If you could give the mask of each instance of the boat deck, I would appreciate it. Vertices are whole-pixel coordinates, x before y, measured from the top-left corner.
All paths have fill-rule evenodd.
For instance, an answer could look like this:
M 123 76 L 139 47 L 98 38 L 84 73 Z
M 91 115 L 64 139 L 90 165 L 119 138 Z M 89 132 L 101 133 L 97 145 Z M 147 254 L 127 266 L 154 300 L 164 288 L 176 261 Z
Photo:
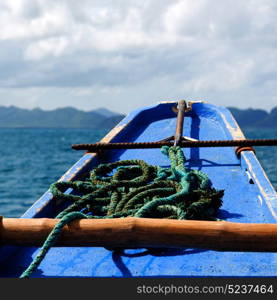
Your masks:
M 277 253 L 239 252 L 222 252 L 200 249 L 126 249 L 122 251 L 112 251 L 99 247 L 53 247 L 32 277 L 161 277 L 165 276 L 200 277 L 225 276 L 277 276 Z M 213 186 L 217 189 L 225 189 L 225 194 L 218 218 L 233 222 L 256 223 L 276 223 L 277 217 L 277 195 L 252 151 L 245 152 L 238 159 L 233 147 L 221 148 L 198 148 L 184 149 L 187 167 L 200 170 L 208 174 Z M 161 140 L 174 134 L 176 123 L 176 114 L 171 109 L 176 104 L 169 102 L 135 111 L 125 118 L 104 140 L 115 142 L 148 142 Z M 184 135 L 198 140 L 215 140 L 240 139 L 245 138 L 228 110 L 205 103 L 194 103 L 192 112 L 186 113 L 184 124 Z M 85 154 L 61 179 L 68 180 L 77 179 L 94 166 L 100 163 L 129 159 L 142 159 L 153 165 L 168 166 L 170 161 L 157 149 L 134 149 L 130 150 L 114 150 L 106 151 L 100 158 L 93 154 Z M 37 254 L 38 249 L 34 247 L 3 247 L 0 251 L 0 277 L 19 277 L 23 271 Z M 22 217 L 26 218 L 37 217 L 54 217 L 68 203 L 54 203 L 48 190 Z

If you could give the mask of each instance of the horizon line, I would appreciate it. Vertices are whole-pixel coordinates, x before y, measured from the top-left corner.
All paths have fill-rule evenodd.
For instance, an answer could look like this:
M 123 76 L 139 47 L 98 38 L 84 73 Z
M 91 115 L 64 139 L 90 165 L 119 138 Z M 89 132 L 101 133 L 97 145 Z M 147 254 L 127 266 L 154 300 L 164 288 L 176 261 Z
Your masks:
M 43 108 L 38 106 L 36 106 L 32 108 L 28 107 L 24 107 L 11 104 L 11 105 L 0 104 L 0 109 L 1 107 L 10 108 L 14 108 L 31 111 L 35 110 L 48 111 L 53 111 L 66 108 L 70 108 L 83 112 L 93 112 L 102 109 L 104 109 L 116 114 L 122 115 L 126 115 L 126 113 L 112 110 L 106 107 L 99 107 L 92 109 L 89 110 L 80 108 L 79 107 L 70 105 L 66 106 L 57 106 L 56 108 L 48 109 Z M 232 108 L 238 109 L 241 110 L 261 110 L 265 111 L 269 113 L 276 108 L 277 108 L 277 105 L 273 107 L 270 109 L 255 107 L 251 107 L 243 108 L 236 106 L 230 106 L 218 105 L 216 106 L 221 106 L 227 108 L 227 109 Z

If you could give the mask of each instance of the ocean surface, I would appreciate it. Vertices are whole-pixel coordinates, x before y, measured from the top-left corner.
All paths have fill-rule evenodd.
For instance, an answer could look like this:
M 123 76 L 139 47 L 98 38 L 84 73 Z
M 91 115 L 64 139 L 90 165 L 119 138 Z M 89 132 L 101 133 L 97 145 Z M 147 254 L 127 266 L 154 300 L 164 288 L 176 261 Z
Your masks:
M 7 217 L 18 217 L 23 214 L 25 210 L 48 189 L 49 185 L 58 179 L 79 159 L 83 152 L 73 151 L 70 146 L 74 143 L 91 142 L 95 142 L 102 138 L 107 132 L 107 130 L 99 130 L 95 131 L 84 129 L 40 129 L 24 128 L 12 129 L 0 128 L 0 215 Z M 256 147 L 256 153 L 261 163 L 275 188 L 277 189 L 277 147 Z M 277 138 L 277 130 L 258 130 L 243 130 L 247 138 Z

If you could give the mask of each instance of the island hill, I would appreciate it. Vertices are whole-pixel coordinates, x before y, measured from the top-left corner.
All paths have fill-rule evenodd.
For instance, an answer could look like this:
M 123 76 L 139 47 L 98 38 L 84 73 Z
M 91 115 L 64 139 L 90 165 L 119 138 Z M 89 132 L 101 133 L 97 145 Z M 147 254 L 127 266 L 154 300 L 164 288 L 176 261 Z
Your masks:
M 124 115 L 113 112 L 103 108 L 87 112 L 70 107 L 60 108 L 53 110 L 43 110 L 39 108 L 31 109 L 33 110 L 19 108 L 14 106 L 6 107 L 0 105 L 0 127 L 16 128 L 19 127 L 44 128 L 75 128 L 108 129 L 114 127 L 124 116 Z
M 102 128 L 110 129 L 120 122 L 125 115 L 113 112 L 112 112 L 104 108 L 90 111 L 83 111 L 70 107 L 60 108 L 53 110 L 43 110 L 39 108 L 31 109 L 33 110 L 24 109 L 13 106 L 8 107 L 0 106 L 0 127 L 6 127 L 10 128 L 23 127 L 58 128 L 86 128 L 97 129 Z M 240 109 L 232 107 L 229 107 L 229 109 L 239 124 L 243 128 L 273 128 L 277 129 L 277 107 L 273 108 L 270 112 L 260 109 Z
M 240 109 L 232 107 L 227 108 L 230 110 L 233 115 L 240 126 L 242 128 L 260 128 L 277 129 L 277 107 L 273 108 L 270 112 L 260 109 Z

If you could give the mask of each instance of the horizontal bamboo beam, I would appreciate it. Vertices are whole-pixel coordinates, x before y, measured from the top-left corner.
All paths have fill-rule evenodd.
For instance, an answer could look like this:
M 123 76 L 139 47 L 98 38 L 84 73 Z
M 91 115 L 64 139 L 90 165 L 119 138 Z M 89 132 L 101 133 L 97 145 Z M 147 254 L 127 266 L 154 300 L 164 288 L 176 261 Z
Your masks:
M 184 247 L 210 249 L 222 251 L 250 251 L 277 252 L 277 224 L 261 224 L 235 223 L 223 221 L 196 221 L 142 218 L 126 217 L 128 218 L 108 219 L 87 219 L 75 220 L 64 227 L 56 246 L 95 246 L 118 247 L 132 248 L 163 247 Z M 58 223 L 58 219 L 39 218 L 29 219 L 2 218 L 0 229 L 0 238 L 2 245 L 37 246 L 41 246 L 52 229 Z

